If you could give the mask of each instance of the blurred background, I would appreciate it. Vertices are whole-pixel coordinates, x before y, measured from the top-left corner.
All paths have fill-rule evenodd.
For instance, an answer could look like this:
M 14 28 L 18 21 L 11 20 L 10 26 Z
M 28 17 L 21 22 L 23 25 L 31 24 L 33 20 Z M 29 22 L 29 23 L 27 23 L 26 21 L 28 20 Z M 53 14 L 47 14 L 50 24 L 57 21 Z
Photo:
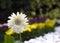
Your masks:
M 21 38 L 22 36 L 22 41 L 28 40 L 32 38 L 38 37 L 38 36 L 46 34 L 44 33 L 52 32 L 53 31 L 54 33 L 54 27 L 58 25 L 60 25 L 60 0 L 0 0 L 0 42 L 3 43 L 4 40 L 4 36 L 7 29 L 8 31 L 8 26 L 4 23 L 7 23 L 8 17 L 9 16 L 13 13 L 17 14 L 15 13 L 20 12 L 22 12 L 26 14 L 29 20 L 29 24 L 30 23 L 27 27 L 26 31 L 20 34 L 22 34 Z M 15 35 L 11 35 L 14 36 L 17 41 L 16 34 L 13 34 Z M 52 22 L 55 21 L 56 21 L 56 23 Z M 7 36 L 6 40 L 8 38 Z M 53 21 L 51 21 L 52 19 Z M 49 19 L 50 19 L 50 20 L 49 21 Z M 30 26 L 30 27 L 29 28 L 29 26 Z M 9 35 L 9 32 L 8 33 Z
M 60 0 L 0 0 L 0 24 L 6 23 L 8 19 L 8 15 L 9 17 L 14 11 L 14 13 L 18 12 L 22 12 L 26 14 L 29 18 L 36 17 L 42 17 L 42 16 L 46 17 L 53 18 L 52 16 L 54 15 L 54 18 L 57 14 L 57 18 L 60 18 L 59 14 L 60 16 Z

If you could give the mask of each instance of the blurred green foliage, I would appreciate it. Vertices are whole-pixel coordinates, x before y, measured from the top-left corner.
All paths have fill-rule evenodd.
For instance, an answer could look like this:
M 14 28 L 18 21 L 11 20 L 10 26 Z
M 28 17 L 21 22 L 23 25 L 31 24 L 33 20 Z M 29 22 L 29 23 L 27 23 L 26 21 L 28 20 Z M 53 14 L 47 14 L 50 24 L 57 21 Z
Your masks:
M 53 28 L 49 27 L 45 27 L 44 29 L 40 29 L 38 28 L 34 29 L 30 32 L 26 31 L 22 33 L 21 34 L 22 41 L 28 40 L 32 38 L 37 38 L 35 37 L 43 36 L 43 35 L 48 33 L 49 32 L 54 32 L 54 26 Z M 20 35 L 15 33 L 16 34 L 11 35 L 16 39 L 14 40 L 19 40 Z
M 9 8 L 11 7 L 12 3 L 12 1 L 10 0 L 0 0 L 0 6 L 2 9 Z
M 57 8 L 57 9 L 60 9 L 60 0 L 0 0 L 0 10 L 1 12 L 0 13 L 1 13 L 1 15 L 5 15 L 6 16 L 5 19 L 3 18 L 3 16 L 2 17 L 0 15 L 1 21 L 3 19 L 5 20 L 2 23 L 7 21 L 7 17 L 13 12 L 15 13 L 19 11 L 19 12 L 22 12 L 28 15 L 27 16 L 31 18 L 31 17 L 36 17 L 37 16 L 37 17 L 42 17 L 42 16 L 45 16 L 47 13 L 51 13 L 51 14 L 48 15 L 52 15 L 52 13 L 51 12 Z M 53 12 L 54 13 L 54 12 Z M 54 14 L 55 15 L 55 14 Z
M 45 14 L 47 15 L 44 16 L 48 16 L 46 17 L 53 19 L 55 18 L 60 19 L 60 8 L 57 8 L 53 10 Z
M 1 9 L 5 9 L 8 8 L 8 9 L 11 9 L 14 10 L 14 8 L 18 11 L 18 8 L 19 10 L 23 10 L 25 12 L 25 11 L 28 11 L 26 13 L 29 13 L 30 14 L 33 11 L 38 14 L 37 15 L 42 13 L 41 12 L 43 13 L 48 12 L 50 9 L 52 9 L 53 7 L 57 7 L 57 8 L 60 7 L 60 0 L 0 0 L 0 7 L 1 7 Z M 46 9 L 47 11 L 45 11 Z M 41 11 L 41 10 L 43 10 Z M 43 11 L 44 10 L 44 11 Z M 42 11 L 43 11 L 43 12 Z M 44 12 L 45 11 L 45 12 Z
M 5 35 L 4 38 L 4 43 L 14 43 L 14 38 L 13 37 L 9 35 Z

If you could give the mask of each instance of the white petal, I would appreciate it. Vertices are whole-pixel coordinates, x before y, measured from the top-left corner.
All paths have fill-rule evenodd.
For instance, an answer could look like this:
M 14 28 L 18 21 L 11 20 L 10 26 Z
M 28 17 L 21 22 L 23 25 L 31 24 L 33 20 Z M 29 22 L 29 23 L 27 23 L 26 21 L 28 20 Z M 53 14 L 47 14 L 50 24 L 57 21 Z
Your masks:
M 17 12 L 17 16 L 19 16 L 19 12 Z

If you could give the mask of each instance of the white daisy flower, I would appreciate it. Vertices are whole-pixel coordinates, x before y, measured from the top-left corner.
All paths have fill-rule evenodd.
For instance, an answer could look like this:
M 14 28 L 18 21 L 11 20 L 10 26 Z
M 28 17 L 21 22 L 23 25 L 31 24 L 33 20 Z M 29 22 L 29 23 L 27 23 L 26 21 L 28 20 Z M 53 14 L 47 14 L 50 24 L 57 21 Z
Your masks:
M 14 32 L 19 33 L 28 25 L 28 21 L 25 14 L 20 13 L 19 15 L 19 13 L 18 11 L 16 16 L 14 12 L 11 16 L 7 17 L 11 20 L 8 20 L 8 24 L 7 22 L 8 27 L 12 29 Z

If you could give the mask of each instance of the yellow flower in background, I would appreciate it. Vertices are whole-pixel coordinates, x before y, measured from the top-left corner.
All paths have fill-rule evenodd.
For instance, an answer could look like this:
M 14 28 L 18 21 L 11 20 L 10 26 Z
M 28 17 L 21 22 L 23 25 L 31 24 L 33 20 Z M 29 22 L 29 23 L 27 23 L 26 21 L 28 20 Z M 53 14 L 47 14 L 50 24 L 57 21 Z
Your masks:
M 43 29 L 41 28 L 45 28 L 45 23 L 39 23 L 38 26 L 38 28 Z
M 31 28 L 27 28 L 29 27 L 25 28 L 25 31 L 27 31 L 31 32 Z
M 45 22 L 46 26 L 53 27 L 54 27 L 55 23 L 55 22 L 49 19 L 48 18 Z
M 33 30 L 31 29 L 36 29 L 38 25 L 37 23 L 33 23 L 35 24 L 30 24 L 22 31 L 27 31 L 31 32 Z
M 24 30 L 23 28 L 23 32 L 26 31 L 32 32 L 31 31 L 31 25 L 28 25 Z
M 10 29 L 5 32 L 7 35 L 12 35 L 14 33 L 12 29 Z
M 33 23 L 35 24 L 31 24 L 30 28 L 32 29 L 36 29 L 38 25 L 38 23 Z

